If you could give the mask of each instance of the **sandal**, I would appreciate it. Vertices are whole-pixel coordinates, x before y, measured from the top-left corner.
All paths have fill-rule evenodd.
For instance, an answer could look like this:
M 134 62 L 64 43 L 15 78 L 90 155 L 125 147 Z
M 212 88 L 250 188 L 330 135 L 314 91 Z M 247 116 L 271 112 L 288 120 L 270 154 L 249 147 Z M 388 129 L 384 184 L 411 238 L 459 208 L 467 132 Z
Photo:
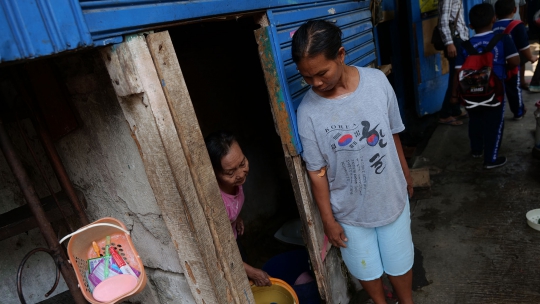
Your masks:
M 452 117 L 452 118 L 447 120 L 443 120 L 439 119 L 438 123 L 441 124 L 449 125 L 454 126 L 458 126 L 463 124 L 463 122 Z
M 456 120 L 459 119 L 464 119 L 469 117 L 468 112 L 464 111 L 465 112 L 461 112 L 461 114 L 457 116 L 453 116 Z

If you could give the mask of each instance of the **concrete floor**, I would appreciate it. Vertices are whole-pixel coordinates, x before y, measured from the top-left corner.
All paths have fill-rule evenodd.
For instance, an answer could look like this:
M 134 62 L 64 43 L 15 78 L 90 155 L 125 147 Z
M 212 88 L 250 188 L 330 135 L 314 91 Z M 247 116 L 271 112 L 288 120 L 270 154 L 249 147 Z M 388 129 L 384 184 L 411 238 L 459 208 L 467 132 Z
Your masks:
M 530 153 L 534 145 L 534 132 L 536 125 L 533 113 L 535 109 L 534 103 L 540 99 L 540 95 L 525 91 L 523 95 L 528 112 L 521 121 L 513 121 L 511 111 L 506 106 L 504 134 L 500 154 L 509 157 L 506 166 L 490 170 L 482 169 L 482 159 L 474 159 L 469 155 L 468 120 L 461 126 L 438 125 L 424 151 L 414 161 L 414 168 L 429 167 L 432 185 L 430 198 L 411 200 L 413 240 L 416 248 L 422 253 L 423 265 L 416 265 L 415 269 L 425 270 L 425 277 L 429 284 L 414 291 L 415 304 L 464 303 L 540 303 L 540 232 L 528 227 L 525 215 L 528 210 L 540 208 L 540 160 L 533 158 Z M 532 77 L 532 68 L 529 63 L 525 79 Z

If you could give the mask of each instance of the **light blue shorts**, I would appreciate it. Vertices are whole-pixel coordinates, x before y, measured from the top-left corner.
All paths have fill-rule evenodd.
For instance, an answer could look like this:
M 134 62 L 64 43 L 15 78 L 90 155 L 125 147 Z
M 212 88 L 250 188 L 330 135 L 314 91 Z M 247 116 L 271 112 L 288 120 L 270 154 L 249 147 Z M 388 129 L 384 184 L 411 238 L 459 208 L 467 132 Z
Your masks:
M 387 225 L 373 228 L 367 228 L 342 224 L 341 223 L 348 241 L 346 242 L 347 248 L 341 248 L 342 257 L 352 275 L 358 279 L 364 281 L 370 281 L 380 278 L 384 272 L 392 276 L 399 276 L 408 272 L 412 267 L 414 260 L 414 248 L 412 240 L 411 229 L 410 208 L 408 200 L 404 210 L 397 220 Z

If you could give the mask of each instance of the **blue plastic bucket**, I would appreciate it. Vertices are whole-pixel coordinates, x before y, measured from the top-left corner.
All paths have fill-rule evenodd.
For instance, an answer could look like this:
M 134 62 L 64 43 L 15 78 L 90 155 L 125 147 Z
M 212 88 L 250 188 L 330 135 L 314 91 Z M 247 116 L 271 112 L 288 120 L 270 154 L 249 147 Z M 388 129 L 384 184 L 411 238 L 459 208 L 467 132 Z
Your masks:
M 270 259 L 262 268 L 266 272 L 271 276 L 282 280 L 289 284 L 295 291 L 298 297 L 299 303 L 304 304 L 318 304 L 321 302 L 316 281 L 314 280 L 308 283 L 298 285 L 294 285 L 298 277 L 302 274 L 307 271 L 314 277 L 310 269 L 308 253 L 306 249 L 300 249 L 298 250 L 292 251 L 280 254 Z

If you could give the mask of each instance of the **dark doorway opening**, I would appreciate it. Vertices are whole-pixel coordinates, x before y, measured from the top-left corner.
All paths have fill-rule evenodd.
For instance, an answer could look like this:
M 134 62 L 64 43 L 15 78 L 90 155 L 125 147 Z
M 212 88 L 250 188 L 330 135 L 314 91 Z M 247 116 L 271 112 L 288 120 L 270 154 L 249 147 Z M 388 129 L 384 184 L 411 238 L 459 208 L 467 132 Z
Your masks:
M 251 15 L 230 20 L 198 23 L 179 26 L 169 30 L 174 47 L 190 94 L 203 136 L 218 130 L 226 130 L 233 133 L 238 138 L 240 145 L 250 164 L 249 176 L 244 186 L 246 200 L 241 215 L 246 226 L 245 235 L 240 238 L 240 242 L 244 245 L 249 264 L 259 268 L 272 257 L 280 253 L 300 248 L 299 246 L 282 242 L 274 238 L 274 233 L 286 222 L 299 216 L 279 136 L 276 132 L 269 102 L 268 93 L 259 58 L 257 45 L 253 31 L 259 27 Z

